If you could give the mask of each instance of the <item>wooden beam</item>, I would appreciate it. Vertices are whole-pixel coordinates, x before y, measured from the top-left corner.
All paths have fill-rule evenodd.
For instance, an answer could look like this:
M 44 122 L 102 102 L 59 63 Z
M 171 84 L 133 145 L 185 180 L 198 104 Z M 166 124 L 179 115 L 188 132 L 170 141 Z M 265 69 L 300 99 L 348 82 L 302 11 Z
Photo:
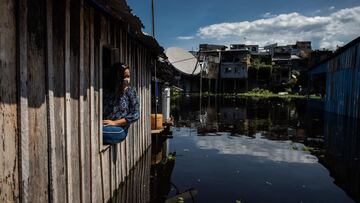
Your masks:
M 54 98 L 54 77 L 53 54 L 53 43 L 52 20 L 52 14 L 53 16 L 52 7 L 52 0 L 46 0 L 46 22 L 47 36 L 46 34 L 47 40 L 47 46 L 46 50 L 47 50 L 46 60 L 47 64 L 47 87 L 48 85 L 47 94 L 47 100 L 48 134 L 48 149 L 50 159 L 49 160 L 49 196 L 50 196 L 49 200 L 52 202 L 57 202 L 58 198 L 57 197 L 57 187 L 56 178 L 57 174 L 56 165 L 55 137 L 55 133 Z
M 16 29 L 18 16 L 17 15 L 18 6 L 17 1 L 9 0 L 2 0 L 0 3 L 0 60 L 0 128 L 0 146 L 2 146 L 0 150 L 0 183 L 1 187 L 0 198 L 0 202 L 19 202 L 19 168 L 19 146 L 20 148 L 19 139 L 19 125 L 20 123 L 18 94 L 19 80 L 19 75 L 17 65 L 19 65 L 18 51 L 19 47 L 17 45 L 18 41 L 17 28 Z
M 91 187 L 90 188 L 90 194 L 91 202 L 96 201 L 98 193 L 96 190 L 95 183 L 98 179 L 94 180 L 94 176 L 93 173 L 100 173 L 97 169 L 97 165 L 95 161 L 97 159 L 96 155 L 99 153 L 95 153 L 93 152 L 98 152 L 98 148 L 97 148 L 95 140 L 99 138 L 98 132 L 95 132 L 95 126 L 100 124 L 96 122 L 95 117 L 95 108 L 100 108 L 94 103 L 95 101 L 95 93 L 94 88 L 96 80 L 98 80 L 99 79 L 95 77 L 95 67 L 94 34 L 94 16 L 93 9 L 90 9 L 89 13 L 90 11 L 89 17 L 90 15 L 89 23 L 90 37 L 89 35 L 90 41 L 90 161 L 91 159 L 90 166 L 90 175 L 91 173 L 90 183 Z M 97 192 L 92 192 L 95 191 Z
M 128 176 L 131 168 L 130 163 L 130 142 L 129 135 L 125 140 L 125 148 L 126 170 L 126 176 Z M 125 54 L 125 62 L 128 66 L 129 64 L 129 53 L 128 49 L 129 39 L 128 33 L 125 31 L 124 30 L 125 44 L 124 50 Z M 129 131 L 131 131 L 131 128 L 129 128 Z
M 18 41 L 19 63 L 19 79 L 20 77 L 19 86 L 20 90 L 19 91 L 20 95 L 19 96 L 19 123 L 20 131 L 19 129 L 20 145 L 20 171 L 19 171 L 21 175 L 20 180 L 20 196 L 21 202 L 28 203 L 29 179 L 29 134 L 28 111 L 28 104 L 27 81 L 27 69 L 28 65 L 27 56 L 27 16 L 28 12 L 27 7 L 27 0 L 19 0 L 18 15 L 19 22 L 18 27 Z
M 102 136 L 103 132 L 102 130 L 102 126 L 103 114 L 102 116 L 103 108 L 103 68 L 102 64 L 103 56 L 103 46 L 104 42 L 103 35 L 104 28 L 103 27 L 103 18 L 99 19 L 100 23 L 99 25 L 100 31 L 100 36 L 99 34 L 100 39 L 99 44 L 99 72 L 98 71 L 99 77 L 99 112 L 100 110 L 99 117 L 99 122 L 100 120 L 99 127 L 99 146 L 100 166 L 101 181 L 102 197 L 102 201 L 105 202 L 105 189 L 104 191 L 105 184 L 105 180 L 104 182 L 105 177 L 104 172 L 103 157 L 105 152 L 103 153 L 100 151 L 104 149 Z
M 72 191 L 73 193 L 72 184 L 72 177 L 71 154 L 71 149 L 72 145 L 71 138 L 71 106 L 70 102 L 71 98 L 70 93 L 71 86 L 70 73 L 71 72 L 70 65 L 70 31 L 71 33 L 70 26 L 70 0 L 66 0 L 65 5 L 65 61 L 65 120 L 66 154 L 66 158 L 67 190 L 67 199 L 68 203 L 73 202 Z
M 79 111 L 78 110 L 79 126 L 79 151 L 80 157 L 79 164 L 80 184 L 79 182 L 80 188 L 80 201 L 84 203 L 86 199 L 85 197 L 87 192 L 85 189 L 85 157 L 86 159 L 85 152 L 85 141 L 84 133 L 85 129 L 84 122 L 84 108 L 86 108 L 84 105 L 84 93 L 86 92 L 87 86 L 84 82 L 85 82 L 85 78 L 84 55 L 84 13 L 83 0 L 79 0 L 79 20 L 79 27 L 80 25 L 79 32 L 79 79 L 78 77 L 79 83 L 79 101 L 78 105 Z

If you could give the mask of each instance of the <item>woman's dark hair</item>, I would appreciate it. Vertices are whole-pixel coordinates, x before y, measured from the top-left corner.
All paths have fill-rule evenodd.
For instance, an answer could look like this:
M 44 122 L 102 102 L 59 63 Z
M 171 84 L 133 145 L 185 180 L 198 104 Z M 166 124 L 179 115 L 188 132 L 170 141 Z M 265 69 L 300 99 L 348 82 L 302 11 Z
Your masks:
M 121 95 L 123 92 L 123 84 L 124 74 L 126 69 L 129 69 L 129 67 L 121 63 L 116 63 L 111 67 L 109 76 L 108 77 L 109 80 L 107 81 L 109 82 L 107 87 L 104 88 L 106 88 L 110 91 L 116 93 L 114 94 Z

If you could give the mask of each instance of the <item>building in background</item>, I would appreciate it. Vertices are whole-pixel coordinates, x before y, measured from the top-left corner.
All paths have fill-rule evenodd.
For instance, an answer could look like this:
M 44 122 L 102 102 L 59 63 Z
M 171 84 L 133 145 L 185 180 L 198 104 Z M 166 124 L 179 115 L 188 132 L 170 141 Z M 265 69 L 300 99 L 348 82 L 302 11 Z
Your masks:
M 229 50 L 221 51 L 220 64 L 220 92 L 231 92 L 233 93 L 241 91 L 247 90 L 246 81 L 248 77 L 248 69 L 250 65 L 250 53 L 248 50 L 244 50 L 240 49 L 241 50 Z
M 230 50 L 246 50 L 250 52 L 251 54 L 255 54 L 259 53 L 259 45 L 254 45 L 238 44 L 231 44 L 230 46 Z
M 222 51 L 227 49 L 229 47 L 222 45 L 206 44 L 200 44 L 199 46 L 199 50 L 200 52 L 207 51 L 213 51 L 218 50 Z

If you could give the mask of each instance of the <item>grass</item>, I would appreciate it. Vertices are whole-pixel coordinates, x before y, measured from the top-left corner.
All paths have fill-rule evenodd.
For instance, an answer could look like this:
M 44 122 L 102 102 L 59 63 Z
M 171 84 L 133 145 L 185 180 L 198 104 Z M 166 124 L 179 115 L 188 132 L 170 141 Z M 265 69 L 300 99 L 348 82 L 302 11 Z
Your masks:
M 312 153 L 315 149 L 312 147 L 304 146 L 302 149 L 302 151 L 308 152 Z
M 306 99 L 309 97 L 306 95 L 290 94 L 282 95 L 274 93 L 265 93 L 267 94 L 260 93 L 256 93 L 248 92 L 246 93 L 242 93 L 236 94 L 239 96 L 248 97 L 252 97 L 269 98 L 287 98 L 302 99 Z M 310 95 L 309 98 L 311 99 L 320 100 L 321 98 L 320 96 L 312 95 Z
M 303 148 L 298 148 L 298 146 L 294 145 L 292 145 L 291 148 L 291 150 L 300 150 L 306 152 L 313 153 L 315 149 L 316 148 L 306 146 L 305 145 L 301 147 Z
M 275 98 L 294 99 L 307 99 L 308 97 L 307 95 L 292 94 L 292 93 L 287 94 L 283 95 L 271 92 L 272 91 L 266 90 L 262 90 L 260 91 L 251 91 L 243 93 L 221 93 L 215 94 L 217 93 L 212 93 L 206 92 L 202 93 L 202 97 L 220 96 L 226 98 L 249 97 L 268 98 Z M 311 95 L 310 94 L 309 99 L 320 100 L 321 100 L 321 97 L 316 95 Z

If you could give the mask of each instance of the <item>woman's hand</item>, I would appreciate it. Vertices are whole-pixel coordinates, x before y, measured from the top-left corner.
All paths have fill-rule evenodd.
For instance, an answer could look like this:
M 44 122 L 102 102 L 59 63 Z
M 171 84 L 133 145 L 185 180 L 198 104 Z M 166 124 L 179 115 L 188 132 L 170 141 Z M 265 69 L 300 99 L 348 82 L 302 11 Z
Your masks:
M 114 121 L 112 120 L 103 120 L 103 125 L 116 126 L 125 126 L 127 123 L 126 119 L 122 118 Z
M 111 120 L 103 120 L 103 125 L 115 126 L 116 124 L 116 122 Z

